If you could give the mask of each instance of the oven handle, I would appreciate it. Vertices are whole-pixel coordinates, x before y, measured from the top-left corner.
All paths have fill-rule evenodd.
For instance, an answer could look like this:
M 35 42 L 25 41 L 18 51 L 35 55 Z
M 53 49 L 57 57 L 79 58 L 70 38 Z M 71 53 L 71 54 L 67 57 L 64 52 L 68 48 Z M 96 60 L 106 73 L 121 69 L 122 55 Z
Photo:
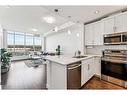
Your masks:
M 68 68 L 66 69 L 71 70 L 77 68 L 81 66 L 81 64 L 77 65 L 79 66 L 70 67 L 72 68 Z
M 107 60 L 109 59 L 105 60 L 107 59 L 100 59 L 103 61 L 112 62 L 118 64 L 116 63 L 121 63 L 125 64 L 123 63 L 127 64 L 127 62 L 125 61 L 112 60 Z

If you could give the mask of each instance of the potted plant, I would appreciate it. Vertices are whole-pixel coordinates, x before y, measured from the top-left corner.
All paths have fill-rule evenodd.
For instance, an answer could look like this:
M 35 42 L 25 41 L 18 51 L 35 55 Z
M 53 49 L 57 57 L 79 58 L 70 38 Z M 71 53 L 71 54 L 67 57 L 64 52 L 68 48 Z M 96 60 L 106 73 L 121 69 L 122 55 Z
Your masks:
M 3 49 L 0 50 L 0 53 L 1 57 L 0 55 L 1 63 L 1 72 L 2 74 L 8 72 L 10 67 L 10 57 L 12 57 L 12 53 L 8 52 L 7 51 L 7 50 L 3 48 Z

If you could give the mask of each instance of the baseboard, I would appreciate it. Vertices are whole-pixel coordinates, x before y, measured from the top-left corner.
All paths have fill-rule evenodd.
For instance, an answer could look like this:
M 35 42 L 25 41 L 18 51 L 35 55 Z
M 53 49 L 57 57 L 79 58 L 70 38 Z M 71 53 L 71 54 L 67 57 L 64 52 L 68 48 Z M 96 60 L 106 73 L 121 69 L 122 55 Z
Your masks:
M 94 76 L 101 79 L 101 75 L 99 75 L 95 74 Z
M 89 81 L 93 79 L 95 76 L 94 74 L 85 84 L 81 87 L 81 89 L 86 85 L 87 85 Z

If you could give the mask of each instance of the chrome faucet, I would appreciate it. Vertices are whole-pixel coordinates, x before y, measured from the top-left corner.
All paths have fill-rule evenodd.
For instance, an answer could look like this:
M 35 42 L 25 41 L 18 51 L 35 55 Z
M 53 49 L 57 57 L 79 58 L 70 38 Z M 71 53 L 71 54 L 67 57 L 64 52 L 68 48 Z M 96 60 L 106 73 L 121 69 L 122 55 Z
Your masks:
M 73 56 L 76 56 L 76 52 L 75 50 L 75 55 Z
M 75 56 L 80 56 L 81 55 L 81 51 L 79 50 L 75 52 Z

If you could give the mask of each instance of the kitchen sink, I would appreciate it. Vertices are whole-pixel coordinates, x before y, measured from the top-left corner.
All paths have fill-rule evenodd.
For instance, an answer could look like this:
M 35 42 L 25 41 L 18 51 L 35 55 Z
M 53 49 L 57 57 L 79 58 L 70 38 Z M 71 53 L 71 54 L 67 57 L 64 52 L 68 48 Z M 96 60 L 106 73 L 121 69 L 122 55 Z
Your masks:
M 73 56 L 73 58 L 84 58 L 88 56 L 86 56 Z

